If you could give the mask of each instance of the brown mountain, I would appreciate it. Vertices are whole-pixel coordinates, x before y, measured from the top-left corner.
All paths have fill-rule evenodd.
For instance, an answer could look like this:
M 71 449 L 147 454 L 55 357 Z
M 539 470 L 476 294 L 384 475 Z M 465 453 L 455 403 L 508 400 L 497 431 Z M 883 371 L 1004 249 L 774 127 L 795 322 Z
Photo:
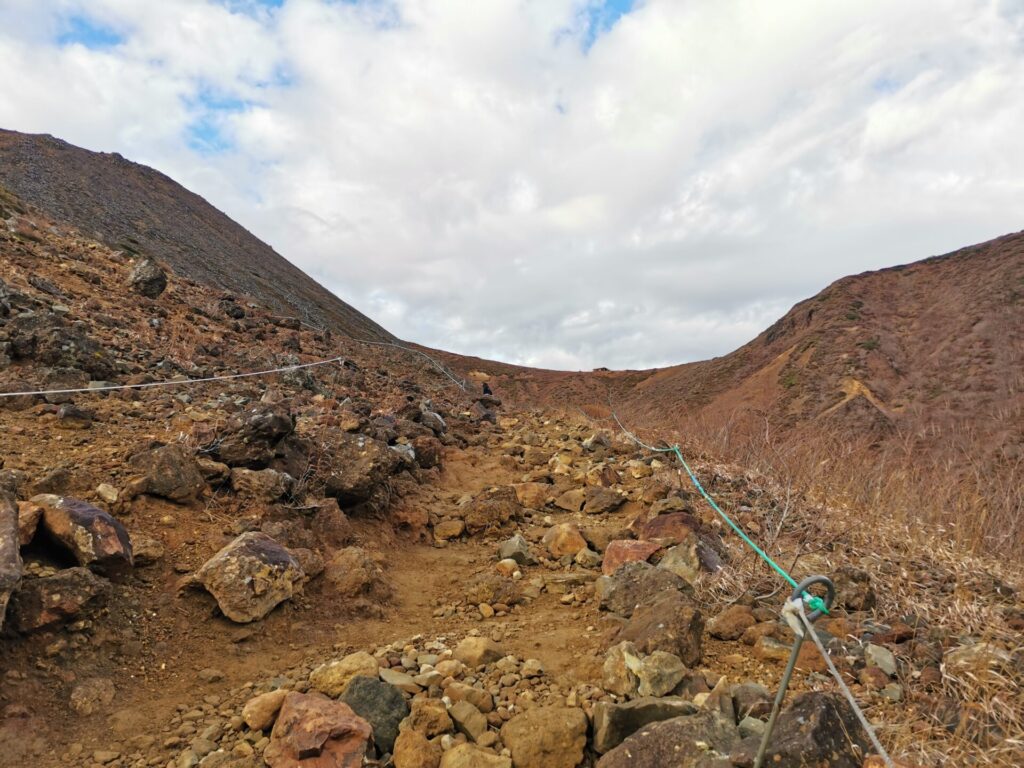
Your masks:
M 920 503 L 921 493 L 931 492 L 932 504 L 967 511 L 977 498 L 1000 508 L 998 537 L 1005 536 L 1004 522 L 1021 538 L 1021 480 L 1024 463 L 1024 233 L 1017 233 L 915 263 L 843 278 L 794 308 L 755 339 L 730 354 L 715 359 L 656 370 L 582 373 L 538 371 L 473 360 L 464 365 L 490 376 L 495 389 L 523 402 L 579 408 L 594 416 L 608 416 L 612 408 L 631 426 L 656 430 L 652 435 L 682 434 L 739 460 L 773 453 L 769 466 L 776 471 L 783 454 L 788 462 L 801 450 L 807 467 L 828 463 L 845 474 L 846 487 L 868 472 L 876 486 L 889 485 L 894 474 L 915 478 L 901 487 L 910 503 Z M 947 487 L 940 495 L 936 483 Z
M 213 206 L 157 170 L 129 161 L 118 154 L 90 152 L 48 135 L 32 135 L 0 129 L 0 184 L 51 218 L 72 225 L 108 245 L 132 254 L 142 253 L 164 262 L 179 274 L 220 289 L 249 296 L 282 314 L 294 314 L 307 322 L 362 339 L 393 340 L 386 330 L 341 300 Z

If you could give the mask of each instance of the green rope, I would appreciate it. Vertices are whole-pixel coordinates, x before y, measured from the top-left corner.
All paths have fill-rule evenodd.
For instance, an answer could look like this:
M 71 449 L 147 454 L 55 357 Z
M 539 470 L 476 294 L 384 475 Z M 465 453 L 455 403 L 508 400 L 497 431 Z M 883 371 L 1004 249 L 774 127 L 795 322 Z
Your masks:
M 684 458 L 678 445 L 667 448 L 658 448 L 646 445 L 637 440 L 638 443 L 651 450 L 662 453 L 672 453 L 676 456 L 695 487 L 711 507 L 732 529 L 738 536 L 795 589 L 799 586 L 795 579 L 780 566 L 743 531 L 719 506 L 716 502 L 704 488 Z M 821 598 L 804 592 L 803 597 L 812 610 L 818 610 L 824 613 L 828 613 L 826 604 Z

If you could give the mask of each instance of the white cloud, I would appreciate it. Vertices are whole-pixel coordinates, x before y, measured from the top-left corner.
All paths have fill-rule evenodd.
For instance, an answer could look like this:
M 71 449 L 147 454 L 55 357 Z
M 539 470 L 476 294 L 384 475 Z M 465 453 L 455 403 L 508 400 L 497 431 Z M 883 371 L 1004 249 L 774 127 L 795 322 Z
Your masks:
M 437 347 L 529 364 L 576 368 L 650 366 L 725 353 L 752 337 L 792 304 L 846 273 L 922 258 L 1019 228 L 1023 173 L 1024 15 L 1014 3 L 979 0 L 835 3 L 646 0 L 586 47 L 590 3 L 579 0 L 491 0 L 487 2 L 287 0 L 277 9 L 250 2 L 107 0 L 8 0 L 0 10 L 0 71 L 20 73 L 0 83 L 0 126 L 47 133 L 154 165 L 203 195 L 399 336 Z M 73 15 L 118 34 L 117 45 L 56 44 Z

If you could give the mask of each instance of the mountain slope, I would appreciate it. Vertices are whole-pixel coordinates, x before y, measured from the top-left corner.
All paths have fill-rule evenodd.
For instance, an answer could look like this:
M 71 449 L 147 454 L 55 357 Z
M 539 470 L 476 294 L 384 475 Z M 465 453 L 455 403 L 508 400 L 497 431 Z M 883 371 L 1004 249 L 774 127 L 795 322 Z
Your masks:
M 264 243 L 201 198 L 159 172 L 112 154 L 90 152 L 47 135 L 30 135 L 0 129 L 0 184 L 53 219 L 73 225 L 109 245 L 131 253 L 142 253 L 166 262 L 176 273 L 229 292 L 247 295 L 282 314 L 294 314 L 313 325 L 325 325 L 333 331 L 364 339 L 393 340 L 387 331 L 328 291 Z

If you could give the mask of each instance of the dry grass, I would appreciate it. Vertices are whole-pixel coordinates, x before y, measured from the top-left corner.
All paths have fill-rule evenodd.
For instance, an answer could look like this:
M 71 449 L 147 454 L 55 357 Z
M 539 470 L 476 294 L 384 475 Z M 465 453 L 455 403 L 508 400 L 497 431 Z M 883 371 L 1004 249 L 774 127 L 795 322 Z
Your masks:
M 897 759 L 924 766 L 970 765 L 1006 768 L 1024 766 L 1024 640 L 1007 626 L 1008 599 L 999 593 L 1000 585 L 1024 586 L 1019 550 L 1024 481 L 1017 466 L 1002 481 L 973 461 L 952 467 L 914 468 L 910 458 L 872 455 L 865 447 L 835 443 L 822 453 L 820 444 L 775 441 L 771 429 L 740 435 L 740 430 L 691 427 L 686 433 L 711 437 L 679 442 L 713 496 L 717 478 L 745 478 L 748 485 L 766 490 L 768 503 L 758 504 L 750 531 L 774 559 L 798 578 L 814 573 L 831 573 L 841 565 L 855 565 L 871 573 L 878 597 L 874 620 L 885 622 L 916 616 L 919 638 L 933 639 L 947 651 L 976 643 L 988 643 L 1005 655 L 1005 661 L 975 668 L 943 666 L 942 690 L 924 690 L 913 675 L 900 681 L 907 696 L 897 706 L 863 690 L 850 670 L 844 674 L 886 746 Z M 725 536 L 735 556 L 728 569 L 699 583 L 698 595 L 710 614 L 749 593 L 780 606 L 790 589 L 737 539 Z M 952 731 L 939 722 L 943 708 L 953 701 L 960 707 L 960 722 Z M 895 653 L 919 673 L 923 663 L 908 658 L 910 644 L 894 646 Z M 679 439 L 678 435 L 639 431 L 646 441 Z M 601 413 L 583 413 L 589 422 L 615 428 Z M 810 681 L 813 687 L 834 690 L 833 680 Z M 735 463 L 724 464 L 711 460 L 711 455 L 729 455 Z M 725 512 L 736 513 L 725 500 Z

